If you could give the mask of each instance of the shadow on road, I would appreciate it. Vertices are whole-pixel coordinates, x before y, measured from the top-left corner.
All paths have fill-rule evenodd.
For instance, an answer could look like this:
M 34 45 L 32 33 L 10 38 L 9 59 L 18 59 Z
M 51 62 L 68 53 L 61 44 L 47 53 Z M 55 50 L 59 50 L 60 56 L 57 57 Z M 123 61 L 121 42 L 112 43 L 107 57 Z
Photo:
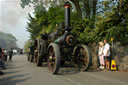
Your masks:
M 68 63 L 64 64 L 62 67 L 61 65 L 59 71 L 57 75 L 70 75 L 80 73 L 81 71 L 80 72 L 78 65 L 77 68 L 74 64 L 70 63 Z M 83 72 L 99 72 L 104 70 L 98 69 L 90 69 L 90 68 L 86 71 Z M 41 67 L 47 67 L 47 63 L 46 62 L 44 63 L 43 64 Z
M 18 83 L 24 82 L 25 81 L 32 78 L 29 77 L 25 78 L 25 77 L 29 75 L 27 74 L 20 74 L 22 75 L 17 75 L 9 77 L 7 77 L 0 79 L 0 85 L 16 85 Z
M 5 76 L 7 74 L 17 73 L 22 71 L 11 71 L 9 72 L 4 72 Z
M 64 64 L 64 65 L 60 67 L 60 72 L 59 70 L 58 75 L 69 75 L 76 74 L 80 72 L 78 68 L 79 67 L 76 67 L 72 64 L 67 63 L 69 64 Z
M 8 66 L 8 69 L 15 69 L 25 67 L 23 66 Z
M 66 64 L 60 68 L 60 70 L 58 74 L 59 75 L 69 75 L 76 74 L 81 72 L 78 66 L 73 65 L 75 64 L 68 64 L 70 63 Z M 90 68 L 86 71 L 82 71 L 85 72 L 99 72 L 104 70 L 98 68 L 96 69 L 90 69 Z
M 80 72 L 78 69 L 79 68 L 70 68 L 66 67 L 68 68 L 60 68 L 60 72 L 59 70 L 58 75 L 69 75 L 76 74 Z

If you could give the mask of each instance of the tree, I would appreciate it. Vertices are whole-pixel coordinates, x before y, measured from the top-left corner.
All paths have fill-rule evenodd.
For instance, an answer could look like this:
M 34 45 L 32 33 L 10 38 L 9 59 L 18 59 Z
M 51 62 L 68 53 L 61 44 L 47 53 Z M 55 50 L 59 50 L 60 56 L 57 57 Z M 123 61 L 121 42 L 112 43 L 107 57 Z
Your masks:
M 64 21 L 64 8 L 60 8 L 60 6 L 58 5 L 51 5 L 47 11 L 46 10 L 43 6 L 42 4 L 38 4 L 35 8 L 34 14 L 35 14 L 33 18 L 30 14 L 28 14 L 28 18 L 29 22 L 27 24 L 29 25 L 26 27 L 28 32 L 30 32 L 30 35 L 31 39 L 34 39 L 38 37 L 41 33 L 45 31 L 46 32 L 50 33 L 54 31 L 55 31 L 56 27 L 56 24 L 58 24 Z
M 60 5 L 66 0 L 40 0 L 42 1 L 38 0 L 21 0 L 21 6 L 23 9 L 26 5 L 30 5 L 30 3 L 34 4 L 34 6 L 38 4 L 36 3 L 43 3 L 43 5 L 48 7 L 48 6 L 52 4 L 56 5 Z M 77 0 L 68 0 L 71 1 L 73 3 L 74 3 L 75 6 L 77 11 L 77 16 L 80 18 L 82 18 L 82 14 L 81 9 L 79 2 L 81 1 Z
M 17 46 L 16 43 L 17 39 L 11 34 L 0 32 L 0 46 L 5 49 L 14 48 L 18 47 Z

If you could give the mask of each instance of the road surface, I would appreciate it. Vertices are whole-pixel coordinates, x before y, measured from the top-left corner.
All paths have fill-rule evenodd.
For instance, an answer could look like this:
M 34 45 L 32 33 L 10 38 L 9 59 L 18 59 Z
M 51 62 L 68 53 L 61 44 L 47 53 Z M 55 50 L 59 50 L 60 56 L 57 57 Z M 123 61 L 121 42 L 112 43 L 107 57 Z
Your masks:
M 6 64 L 6 67 L 9 69 L 3 70 L 5 74 L 4 75 L 0 75 L 0 85 L 128 85 L 128 74 L 127 72 L 103 71 L 98 71 L 84 72 L 80 72 L 76 70 L 73 68 L 61 68 L 59 74 L 57 75 L 52 75 L 48 70 L 46 66 L 40 67 L 36 67 L 34 63 L 32 63 L 28 62 L 26 56 L 24 55 L 22 56 L 17 55 L 13 56 L 13 61 Z

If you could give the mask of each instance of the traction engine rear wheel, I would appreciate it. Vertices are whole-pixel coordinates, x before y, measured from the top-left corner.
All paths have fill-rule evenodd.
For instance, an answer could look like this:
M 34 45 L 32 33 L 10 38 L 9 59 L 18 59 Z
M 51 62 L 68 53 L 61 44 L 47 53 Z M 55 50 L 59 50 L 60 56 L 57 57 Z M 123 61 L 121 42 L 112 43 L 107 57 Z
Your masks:
M 88 68 L 90 64 L 91 60 L 91 54 L 89 48 L 85 45 L 79 45 L 75 47 L 74 50 L 74 61 L 76 65 L 77 63 L 77 67 L 78 66 L 80 71 L 86 71 Z

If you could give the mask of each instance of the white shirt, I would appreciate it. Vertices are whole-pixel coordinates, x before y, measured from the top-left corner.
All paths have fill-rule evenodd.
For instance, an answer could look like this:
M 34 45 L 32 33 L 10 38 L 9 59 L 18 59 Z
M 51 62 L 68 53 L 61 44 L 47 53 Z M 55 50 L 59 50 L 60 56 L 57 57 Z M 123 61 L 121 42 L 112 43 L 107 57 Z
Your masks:
M 106 55 L 107 54 L 107 56 L 110 56 L 110 46 L 107 42 L 104 47 L 104 51 L 103 52 L 105 57 Z M 108 50 L 109 50 L 108 55 L 107 52 Z

